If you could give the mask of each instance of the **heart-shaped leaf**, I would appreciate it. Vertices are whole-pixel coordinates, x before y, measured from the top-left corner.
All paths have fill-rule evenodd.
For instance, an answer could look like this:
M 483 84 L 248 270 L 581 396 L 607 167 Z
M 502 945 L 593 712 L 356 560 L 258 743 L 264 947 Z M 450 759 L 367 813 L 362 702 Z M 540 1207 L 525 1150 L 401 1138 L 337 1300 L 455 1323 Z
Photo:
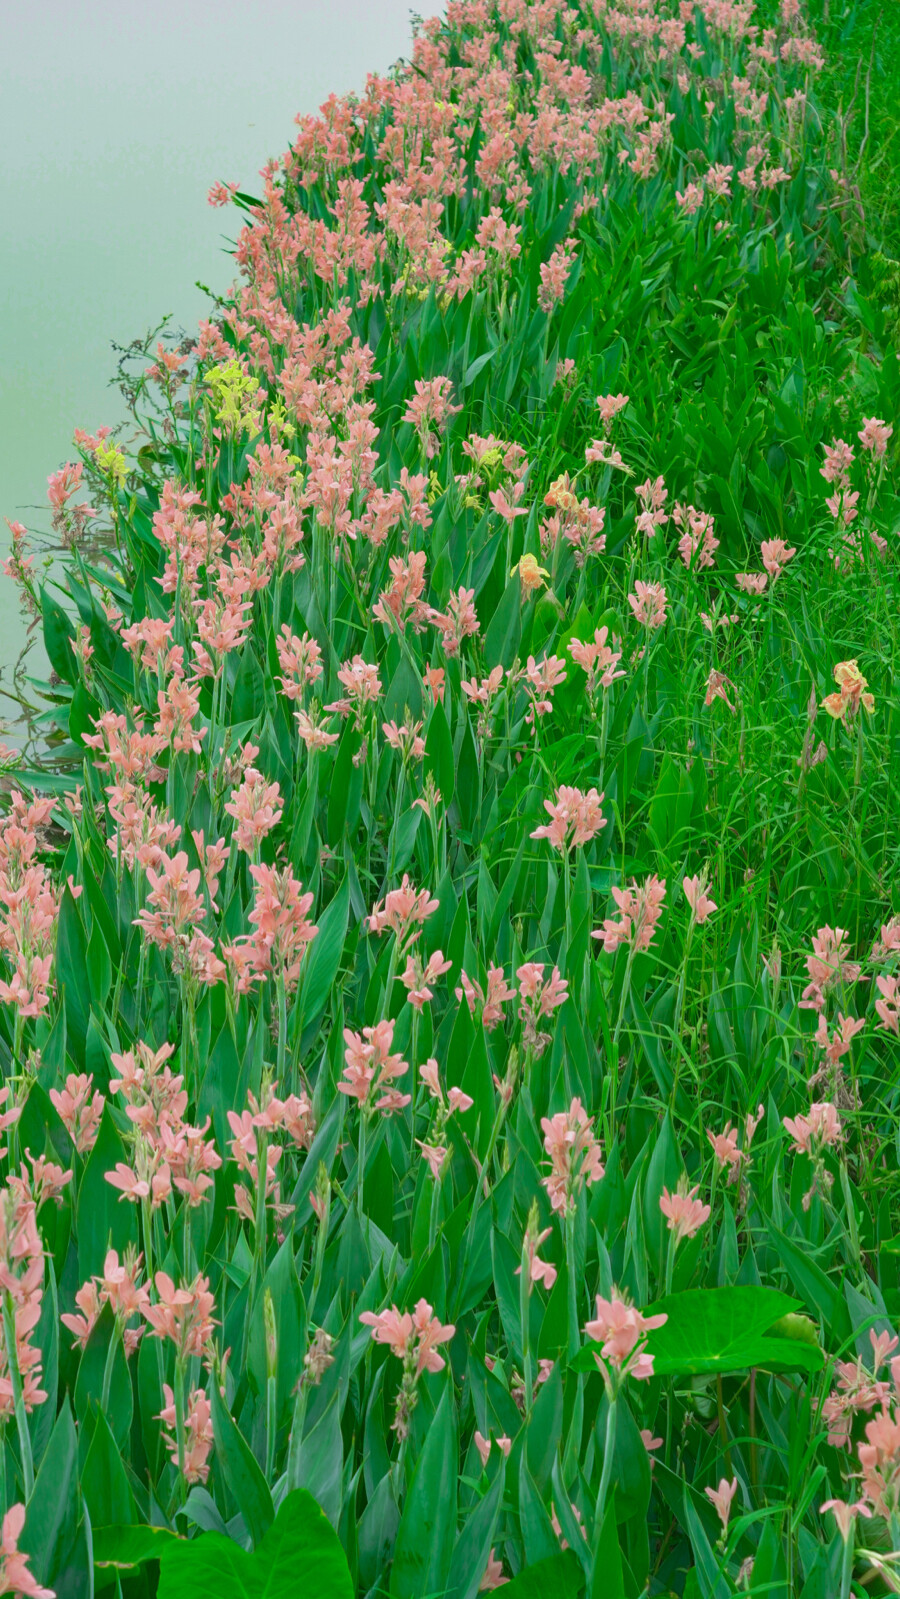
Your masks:
M 250 1554 L 232 1540 L 212 1531 L 193 1539 L 169 1543 L 162 1553 L 158 1599 L 181 1599 L 188 1593 L 195 1599 L 295 1599 L 300 1592 L 336 1599 L 353 1599 L 353 1585 L 346 1559 L 334 1530 L 312 1496 L 300 1488 L 287 1494 L 275 1519 L 256 1550 Z

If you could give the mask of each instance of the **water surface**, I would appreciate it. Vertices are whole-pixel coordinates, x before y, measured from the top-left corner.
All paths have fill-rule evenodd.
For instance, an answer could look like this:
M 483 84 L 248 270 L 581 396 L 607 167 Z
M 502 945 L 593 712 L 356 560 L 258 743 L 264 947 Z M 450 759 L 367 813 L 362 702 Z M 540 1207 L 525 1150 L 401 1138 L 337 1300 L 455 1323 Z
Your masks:
M 235 276 L 226 248 L 239 227 L 238 213 L 206 206 L 208 186 L 219 177 L 257 193 L 259 168 L 292 142 L 295 113 L 314 111 L 329 94 L 363 87 L 368 71 L 384 71 L 410 48 L 410 0 L 214 0 L 32 0 L 26 5 L 0 0 L 4 61 L 0 98 L 3 313 L 0 319 L 0 542 L 7 553 L 6 517 L 21 520 L 48 550 L 52 539 L 45 493 L 47 475 L 72 456 L 73 428 L 119 423 L 126 412 L 115 386 L 115 343 L 123 347 L 171 313 L 173 329 L 192 332 L 211 306 L 196 280 L 222 294 Z M 14 586 L 0 575 L 0 717 L 13 725 L 0 737 L 13 746 L 23 741 L 19 707 L 10 697 L 13 670 L 28 637 Z M 38 642 L 29 651 L 25 670 L 43 677 L 47 669 Z

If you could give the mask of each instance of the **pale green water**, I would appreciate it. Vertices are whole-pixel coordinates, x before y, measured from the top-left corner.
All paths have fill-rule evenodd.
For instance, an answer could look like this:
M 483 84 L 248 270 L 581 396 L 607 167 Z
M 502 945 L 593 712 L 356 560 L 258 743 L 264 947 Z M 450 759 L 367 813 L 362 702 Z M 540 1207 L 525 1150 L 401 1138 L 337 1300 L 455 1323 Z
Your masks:
M 123 400 L 110 383 L 117 366 L 111 343 L 126 344 L 172 312 L 174 328 L 192 332 L 210 303 L 194 285 L 197 279 L 221 294 L 234 279 L 232 263 L 223 251 L 239 226 L 237 213 L 207 207 L 207 189 L 217 177 L 256 192 L 258 170 L 269 157 L 281 155 L 293 138 L 295 113 L 314 111 L 329 94 L 363 87 L 368 71 L 384 71 L 410 48 L 410 0 L 215 0 L 123 0 L 118 6 L 107 0 L 0 0 L 3 65 L 0 76 L 2 308 L 0 312 L 0 539 L 5 556 L 9 536 L 3 517 L 20 520 L 49 548 L 50 524 L 45 495 L 47 475 L 72 456 L 72 429 L 117 423 L 125 415 Z M 13 669 L 27 639 L 13 584 L 0 575 L 0 717 L 13 724 L 4 741 L 21 743 L 20 710 L 9 697 Z M 30 650 L 26 671 L 46 675 L 38 643 Z

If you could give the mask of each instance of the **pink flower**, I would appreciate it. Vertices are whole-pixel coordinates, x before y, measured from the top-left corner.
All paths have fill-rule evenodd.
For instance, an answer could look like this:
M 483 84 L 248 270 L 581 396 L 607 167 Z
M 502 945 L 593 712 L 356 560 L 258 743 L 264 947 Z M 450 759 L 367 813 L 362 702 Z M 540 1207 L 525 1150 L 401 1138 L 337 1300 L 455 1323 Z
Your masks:
M 807 969 L 811 981 L 804 991 L 800 1003 L 800 1008 L 813 1009 L 819 1012 L 823 1010 L 827 993 L 834 988 L 855 983 L 860 979 L 860 965 L 850 961 L 846 929 L 832 928 L 826 925 L 820 928 L 812 941 L 813 953 L 806 961 Z
M 392 890 L 386 895 L 385 901 L 376 903 L 368 919 L 368 931 L 377 934 L 393 931 L 401 945 L 411 938 L 417 938 L 422 924 L 439 906 L 439 901 L 430 897 L 428 890 L 417 891 L 411 883 L 408 874 L 404 874 L 400 888 Z
M 854 1036 L 865 1028 L 865 1020 L 846 1017 L 838 1013 L 838 1026 L 830 1037 L 824 1015 L 820 1015 L 816 1035 L 816 1042 L 823 1050 L 828 1063 L 834 1065 L 850 1051 Z
M 620 392 L 614 396 L 610 395 L 598 396 L 595 402 L 600 412 L 601 418 L 604 423 L 609 423 L 629 404 L 629 397 Z
M 648 584 L 638 580 L 635 584 L 635 592 L 627 594 L 628 602 L 637 621 L 650 630 L 659 629 L 665 624 L 667 613 L 667 598 L 665 588 L 659 584 Z
M 745 1137 L 743 1151 L 738 1147 L 738 1135 L 734 1127 L 729 1124 L 722 1133 L 715 1134 L 707 1128 L 707 1137 L 712 1146 L 715 1158 L 719 1169 L 728 1168 L 728 1183 L 734 1182 L 740 1177 L 743 1166 L 749 1163 L 749 1147 L 757 1127 L 764 1114 L 764 1107 L 760 1104 L 755 1115 L 751 1113 L 747 1115 L 745 1123 Z
M 460 974 L 461 986 L 454 991 L 458 1002 L 465 998 L 473 1016 L 478 1006 L 482 1008 L 481 1020 L 485 1029 L 489 1031 L 503 1020 L 503 1005 L 515 996 L 515 991 L 507 983 L 503 968 L 491 965 L 488 970 L 486 991 L 482 990 L 481 985 L 469 978 L 464 969 Z
M 205 1483 L 209 1473 L 209 1458 L 214 1445 L 210 1400 L 202 1389 L 196 1389 L 188 1396 L 187 1413 L 184 1418 L 184 1478 L 186 1483 Z M 156 1418 L 163 1423 L 165 1444 L 169 1451 L 172 1462 L 177 1468 L 179 1464 L 179 1445 L 176 1431 L 177 1413 L 173 1391 L 168 1384 L 163 1384 L 163 1391 L 166 1404 Z
M 349 1029 L 344 1030 L 346 1064 L 344 1074 L 336 1086 L 339 1092 L 357 1100 L 361 1109 L 390 1112 L 403 1108 L 410 1103 L 411 1096 L 400 1092 L 389 1085 L 408 1070 L 408 1064 L 401 1056 L 390 1053 L 395 1025 L 392 1020 L 383 1020 L 373 1027 L 364 1027 L 362 1035 Z M 376 1100 L 375 1095 L 380 1093 L 381 1097 Z
M 661 1212 L 667 1219 L 667 1229 L 673 1233 L 676 1246 L 681 1240 L 693 1237 L 710 1216 L 710 1206 L 702 1203 L 695 1198 L 699 1188 L 683 1189 L 680 1184 L 678 1189 L 673 1195 L 664 1187 L 659 1203 Z
M 793 1141 L 793 1148 L 798 1153 L 812 1153 L 818 1149 L 837 1146 L 843 1141 L 844 1134 L 836 1108 L 830 1101 L 812 1103 L 808 1115 L 801 1115 L 794 1118 L 783 1118 L 783 1125 Z
M 596 1298 L 597 1317 L 585 1325 L 585 1335 L 602 1346 L 602 1356 L 614 1381 L 620 1382 L 629 1375 L 636 1380 L 646 1380 L 653 1376 L 653 1356 L 647 1353 L 645 1345 L 647 1333 L 664 1325 L 668 1318 L 665 1313 L 647 1317 L 614 1292 L 609 1301 L 598 1294 Z M 603 1369 L 599 1356 L 595 1357 L 599 1366 Z
M 743 592 L 754 595 L 760 595 L 765 591 L 768 581 L 767 573 L 736 573 L 735 580 L 738 588 Z
M 569 986 L 555 965 L 549 980 L 543 979 L 544 963 L 528 962 L 517 968 L 516 975 L 520 985 L 520 1012 L 523 1022 L 523 1046 L 537 1057 L 543 1052 L 550 1040 L 550 1035 L 540 1030 L 538 1025 L 540 1018 L 549 1016 L 566 1001 Z
M 761 549 L 763 564 L 773 583 L 777 581 L 786 566 L 796 553 L 796 548 L 789 548 L 783 539 L 775 539 L 762 541 Z
M 417 954 L 408 955 L 405 971 L 396 978 L 409 990 L 409 1003 L 420 1013 L 425 1004 L 433 998 L 433 991 L 430 985 L 451 968 L 451 962 L 444 959 L 442 951 L 438 949 L 432 954 L 424 965 Z
M 826 482 L 846 486 L 849 481 L 849 471 L 854 459 L 853 448 L 841 439 L 836 439 L 831 445 L 823 444 L 825 463 L 820 472 Z
M 423 1157 L 429 1167 L 432 1177 L 436 1182 L 440 1177 L 440 1173 L 448 1151 L 446 1145 L 434 1145 L 420 1140 L 416 1140 L 422 1151 Z
M 692 878 L 684 877 L 682 884 L 684 894 L 691 908 L 693 920 L 699 925 L 703 925 L 710 915 L 718 909 L 717 905 L 709 897 L 706 892 L 706 884 L 703 877 L 696 875 Z
M 256 851 L 259 843 L 280 821 L 283 811 L 280 789 L 278 782 L 269 783 L 250 765 L 244 772 L 243 782 L 223 809 L 236 820 L 234 839 L 238 848 L 251 855 Z
M 576 638 L 571 639 L 568 647 L 574 661 L 587 672 L 587 692 L 594 695 L 598 688 L 609 689 L 614 681 L 625 676 L 624 672 L 616 670 L 621 657 L 621 648 L 610 649 L 607 644 L 609 630 L 606 626 L 595 630 L 593 641 L 583 642 Z M 613 643 L 619 646 L 620 640 L 613 638 Z
M 734 686 L 729 679 L 722 673 L 712 668 L 708 676 L 704 703 L 707 708 L 711 706 L 716 698 L 721 698 L 730 711 L 736 715 L 736 708 L 728 697 L 727 689 Z
M 615 886 L 610 890 L 622 916 L 619 921 L 609 918 L 604 921 L 603 928 L 593 931 L 591 937 L 602 940 L 605 952 L 614 953 L 621 943 L 629 943 L 634 951 L 649 949 L 662 912 L 666 891 L 666 882 L 652 875 L 639 887 L 635 880 L 630 888 L 624 889 Z
M 502 1561 L 495 1556 L 493 1547 L 491 1549 L 485 1571 L 479 1585 L 479 1591 L 491 1591 L 509 1582 L 509 1578 L 504 1575 Z
M 18 1542 L 24 1527 L 26 1512 L 24 1504 L 10 1506 L 3 1518 L 0 1539 L 0 1593 L 14 1594 L 19 1599 L 55 1599 L 54 1591 L 40 1586 L 28 1568 L 28 1555 L 18 1551 Z
M 723 1538 L 727 1533 L 732 1503 L 737 1490 L 737 1479 L 733 1478 L 730 1482 L 723 1477 L 716 1489 L 706 1488 L 705 1493 L 714 1506 L 721 1522 Z
M 562 1215 L 575 1208 L 577 1196 L 584 1184 L 590 1185 L 602 1179 L 604 1172 L 599 1144 L 592 1131 L 593 1117 L 588 1117 L 579 1099 L 574 1097 L 567 1112 L 558 1112 L 550 1118 L 542 1118 L 541 1124 L 544 1135 L 544 1148 L 551 1161 L 551 1173 L 542 1179 L 553 1209 Z
M 437 1372 L 444 1368 L 445 1361 L 437 1352 L 438 1346 L 449 1341 L 455 1333 L 454 1325 L 442 1325 L 433 1314 L 431 1305 L 423 1299 L 418 1301 L 412 1314 L 406 1312 L 400 1313 L 394 1305 L 380 1313 L 364 1312 L 360 1314 L 360 1321 L 372 1329 L 372 1337 L 376 1342 L 387 1344 L 395 1355 L 404 1360 L 410 1356 L 416 1377 L 424 1371 Z
M 565 786 L 558 788 L 555 803 L 545 799 L 544 807 L 551 819 L 549 824 L 542 824 L 529 835 L 534 839 L 546 838 L 557 851 L 565 853 L 591 840 L 606 824 L 600 809 L 604 796 L 593 787 L 585 793 L 574 787 Z
M 871 453 L 875 459 L 882 459 L 885 454 L 888 441 L 894 432 L 893 427 L 876 418 L 863 418 L 863 428 L 857 435 L 864 450 Z
M 832 1512 L 842 1539 L 846 1544 L 851 1535 L 854 1520 L 859 1516 L 871 1518 L 873 1513 L 871 1507 L 863 1500 L 849 1502 L 838 1499 L 829 1499 L 820 1506 L 820 1513 Z
M 549 1227 L 537 1233 L 535 1225 L 529 1224 L 525 1232 L 524 1249 L 528 1263 L 528 1272 L 530 1283 L 542 1282 L 548 1291 L 552 1288 L 558 1275 L 557 1270 L 551 1263 L 541 1260 L 537 1253 L 538 1248 L 553 1232 Z M 515 1275 L 521 1275 L 522 1265 L 516 1268 Z
M 876 983 L 881 997 L 875 1001 L 875 1010 L 880 1019 L 878 1024 L 879 1028 L 891 1031 L 896 1035 L 900 1034 L 900 985 L 895 977 L 877 976 Z
M 177 1358 L 197 1357 L 202 1359 L 208 1358 L 215 1324 L 211 1316 L 216 1297 L 209 1291 L 209 1281 L 199 1273 L 191 1283 L 177 1287 L 167 1274 L 161 1271 L 154 1278 L 158 1299 L 155 1304 L 145 1304 L 143 1313 L 150 1326 L 150 1336 L 169 1339 L 175 1346 Z

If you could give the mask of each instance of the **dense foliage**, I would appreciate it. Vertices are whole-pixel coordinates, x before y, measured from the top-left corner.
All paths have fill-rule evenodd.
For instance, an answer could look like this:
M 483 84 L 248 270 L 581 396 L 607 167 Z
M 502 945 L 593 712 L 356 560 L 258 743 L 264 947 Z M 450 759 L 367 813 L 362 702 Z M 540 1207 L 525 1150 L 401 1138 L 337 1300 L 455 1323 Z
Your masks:
M 136 396 L 145 438 L 133 455 L 101 428 L 49 482 L 66 582 L 38 587 L 19 524 L 8 569 L 41 617 L 54 680 L 44 686 L 49 768 L 18 772 L 0 832 L 3 1100 L 0 1593 L 296 1593 L 462 1599 L 508 1582 L 510 1595 L 842 1595 L 900 1590 L 900 1321 L 898 784 L 896 358 L 891 304 L 863 291 L 848 252 L 848 179 L 833 162 L 834 121 L 815 91 L 821 52 L 794 0 L 756 17 L 746 1 L 451 0 L 446 17 L 420 26 L 410 64 L 306 118 L 257 198 L 219 183 L 211 198 L 241 209 L 237 285 L 195 342 L 159 351 Z

